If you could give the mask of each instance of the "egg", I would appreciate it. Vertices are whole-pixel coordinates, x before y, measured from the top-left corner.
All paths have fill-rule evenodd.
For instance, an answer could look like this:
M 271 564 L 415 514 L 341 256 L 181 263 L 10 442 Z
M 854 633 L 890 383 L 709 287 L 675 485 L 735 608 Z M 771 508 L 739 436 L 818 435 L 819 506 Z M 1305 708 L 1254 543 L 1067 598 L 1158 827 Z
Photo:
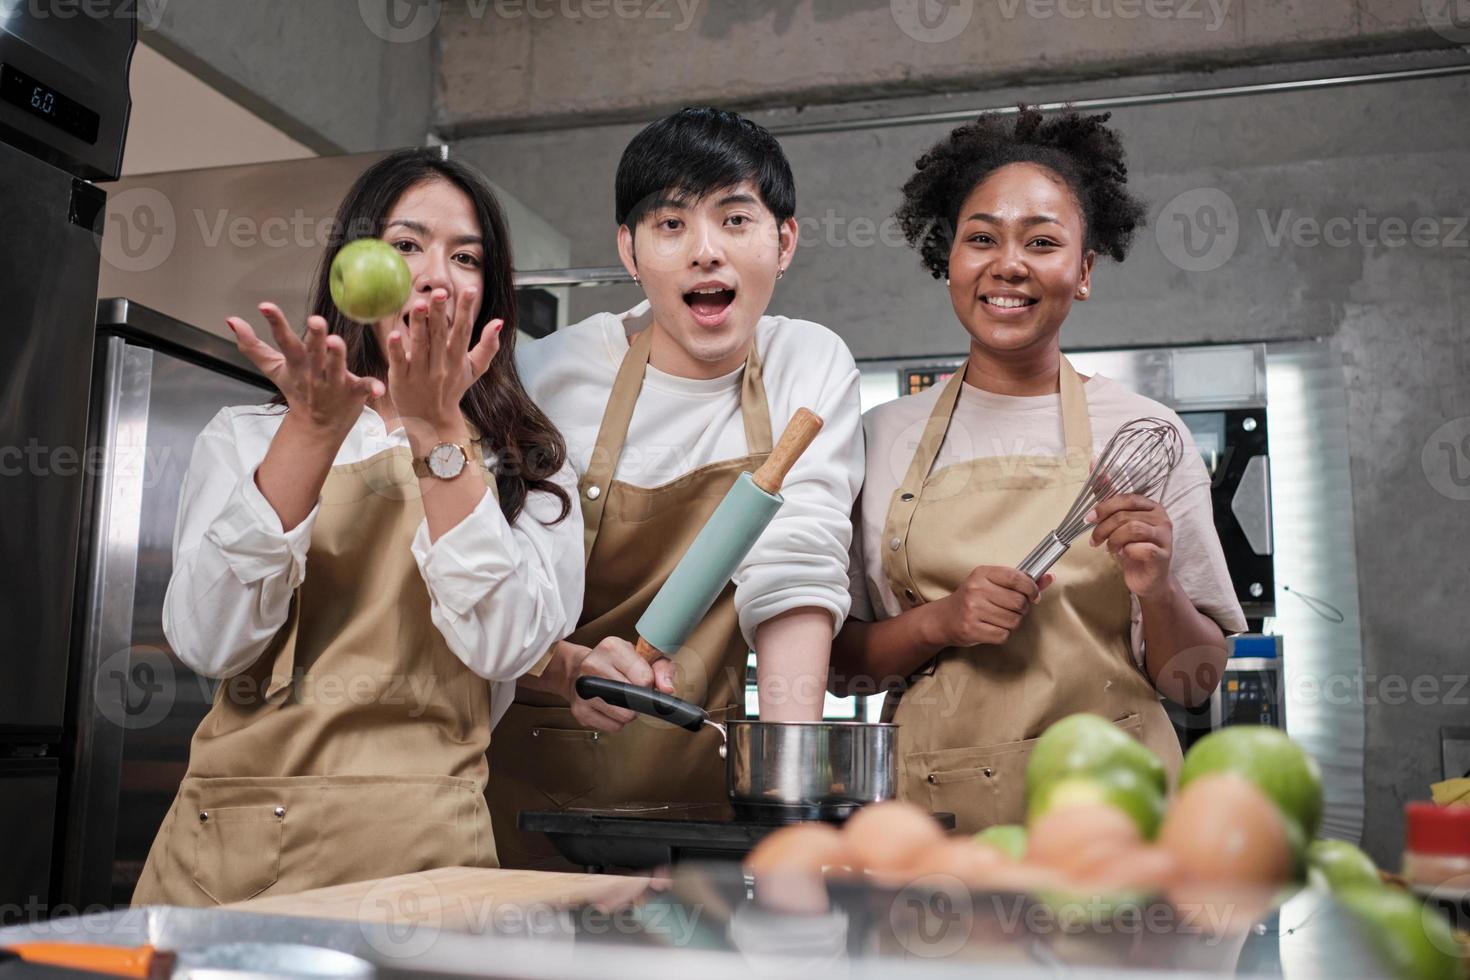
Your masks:
M 1221 772 L 1197 778 L 1182 789 L 1167 812 L 1159 836 L 1159 844 L 1175 858 L 1184 877 L 1197 882 L 1233 886 L 1272 886 L 1288 881 L 1293 867 L 1292 847 L 1284 819 L 1271 800 L 1252 783 L 1235 773 Z
M 1028 834 L 1027 861 L 1052 869 L 1074 879 L 1085 879 L 1095 866 L 1110 859 L 1121 851 L 1136 849 L 1142 845 L 1141 834 L 1135 822 L 1118 808 L 1104 804 L 1087 803 L 1066 806 L 1048 811 L 1033 823 Z
M 935 846 L 944 840 L 943 831 L 931 815 L 916 805 L 902 801 L 890 800 L 864 806 L 843 824 L 842 836 L 857 866 L 875 872 L 906 872 L 926 849 Z
M 852 864 L 846 842 L 840 832 L 830 824 L 813 822 L 789 825 L 774 831 L 760 840 L 745 859 L 745 868 L 755 874 L 776 872 L 807 873 L 820 873 L 829 868 L 839 868 Z
M 1105 893 L 1136 890 L 1157 894 L 1167 889 L 1179 879 L 1180 871 L 1178 863 L 1172 853 L 1159 846 L 1147 844 L 1121 850 L 1093 864 L 1080 881 L 1087 889 Z
M 991 868 L 1000 863 L 1010 863 L 1010 858 L 996 847 L 964 837 L 945 838 L 921 851 L 903 874 L 911 880 L 933 875 L 950 876 L 969 888 L 986 880 Z

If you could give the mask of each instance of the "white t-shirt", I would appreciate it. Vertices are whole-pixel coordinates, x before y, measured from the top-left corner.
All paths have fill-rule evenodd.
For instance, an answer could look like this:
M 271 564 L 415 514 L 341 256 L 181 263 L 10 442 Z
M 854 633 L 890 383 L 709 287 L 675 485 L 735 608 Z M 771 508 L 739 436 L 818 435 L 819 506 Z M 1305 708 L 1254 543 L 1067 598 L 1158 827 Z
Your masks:
M 208 677 L 230 677 L 254 663 L 286 622 L 294 591 L 309 573 L 309 544 L 321 501 L 301 523 L 287 532 L 253 479 L 286 412 L 280 405 L 226 407 L 217 414 L 196 439 L 182 490 L 173 551 L 174 564 L 162 611 L 163 629 L 178 657 L 195 671 Z M 574 474 L 565 465 L 554 479 L 572 498 L 571 513 L 559 523 L 560 501 L 547 492 L 531 492 L 514 523 L 507 522 L 493 493 L 487 492 L 469 516 L 431 543 L 425 519 L 409 545 L 431 600 L 431 619 L 453 653 L 473 672 L 492 681 L 492 726 L 513 701 L 516 680 L 576 623 L 583 601 L 582 526 Z M 387 431 L 378 413 L 365 407 L 334 459 L 334 466 L 358 462 L 409 443 L 402 427 Z
M 808 407 L 825 420 L 821 432 L 791 470 L 781 492 L 785 502 L 733 576 L 741 631 L 753 649 L 756 626 L 780 614 L 800 607 L 820 607 L 832 612 L 835 633 L 847 616 L 849 605 L 847 566 L 851 535 L 850 511 L 863 477 L 863 450 L 857 366 L 843 341 L 829 329 L 808 321 L 766 315 L 758 322 L 755 337 L 775 440 L 798 408 Z M 711 381 L 675 377 L 649 365 L 613 478 L 643 488 L 657 487 L 707 464 L 744 456 L 749 452 L 740 405 L 744 367 Z M 652 322 L 648 302 L 622 314 L 602 313 L 519 348 L 517 363 L 528 391 L 566 437 L 569 458 L 579 476 L 586 472 L 618 368 L 629 348 L 629 338 Z
M 1247 625 L 1235 593 L 1214 526 L 1208 473 L 1186 425 L 1172 410 L 1099 374 L 1084 383 L 1095 456 L 1122 423 L 1149 415 L 1173 422 L 1184 440 L 1184 455 L 1165 486 L 1162 502 L 1174 526 L 1171 572 L 1195 605 L 1229 634 L 1244 631 Z M 890 499 L 906 474 L 924 428 L 944 387 L 938 385 L 875 407 L 864 416 L 867 452 L 865 481 L 857 517 L 858 527 L 851 559 L 852 616 L 867 621 L 895 617 L 902 609 L 883 572 L 881 539 Z M 1065 447 L 1059 395 L 1007 396 L 964 384 L 949 428 L 930 474 L 968 459 L 1014 455 L 1063 456 Z M 1143 664 L 1143 637 L 1141 613 L 1136 597 L 1132 603 L 1132 646 L 1137 663 Z M 1024 555 L 977 556 L 976 565 L 1018 563 Z

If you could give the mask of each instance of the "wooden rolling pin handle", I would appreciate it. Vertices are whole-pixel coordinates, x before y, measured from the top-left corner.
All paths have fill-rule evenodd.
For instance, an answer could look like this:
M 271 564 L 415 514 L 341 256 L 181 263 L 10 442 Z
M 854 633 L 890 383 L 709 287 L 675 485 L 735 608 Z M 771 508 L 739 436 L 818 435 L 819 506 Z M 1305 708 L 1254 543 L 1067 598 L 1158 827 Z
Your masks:
M 664 656 L 665 655 L 640 635 L 636 645 L 636 651 L 640 657 L 650 664 Z
M 768 458 L 753 475 L 753 482 L 766 493 L 775 494 L 779 491 L 789 470 L 809 446 L 823 426 L 823 420 L 808 408 L 801 408 L 793 416 Z

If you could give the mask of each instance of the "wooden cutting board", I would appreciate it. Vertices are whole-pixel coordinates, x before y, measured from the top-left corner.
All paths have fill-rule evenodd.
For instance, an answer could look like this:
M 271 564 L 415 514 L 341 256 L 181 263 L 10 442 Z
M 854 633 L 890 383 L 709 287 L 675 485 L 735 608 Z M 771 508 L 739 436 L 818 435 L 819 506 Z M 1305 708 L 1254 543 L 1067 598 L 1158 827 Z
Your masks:
M 454 867 L 322 888 L 288 895 L 265 897 L 235 904 L 228 908 L 256 913 L 395 923 L 408 919 L 416 921 L 431 920 L 445 930 L 470 932 L 483 929 L 489 913 L 504 906 L 561 908 L 590 902 L 615 906 L 632 900 L 649 888 L 654 879 L 646 877 Z

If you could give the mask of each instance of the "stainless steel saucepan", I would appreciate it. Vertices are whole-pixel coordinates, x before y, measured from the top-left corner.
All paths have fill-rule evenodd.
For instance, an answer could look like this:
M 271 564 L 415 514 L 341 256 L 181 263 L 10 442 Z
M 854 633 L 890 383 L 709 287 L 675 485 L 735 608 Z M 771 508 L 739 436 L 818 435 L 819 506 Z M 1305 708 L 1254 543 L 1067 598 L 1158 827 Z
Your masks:
M 673 696 L 647 688 L 585 675 L 576 681 L 576 692 L 585 699 L 600 698 L 609 704 L 654 717 L 694 732 L 707 725 L 720 732 L 730 801 L 735 810 L 746 815 L 795 814 L 813 818 L 841 817 L 865 804 L 893 798 L 896 793 L 896 724 L 849 721 L 785 722 L 734 719 L 723 724 L 713 721 L 703 708 Z

